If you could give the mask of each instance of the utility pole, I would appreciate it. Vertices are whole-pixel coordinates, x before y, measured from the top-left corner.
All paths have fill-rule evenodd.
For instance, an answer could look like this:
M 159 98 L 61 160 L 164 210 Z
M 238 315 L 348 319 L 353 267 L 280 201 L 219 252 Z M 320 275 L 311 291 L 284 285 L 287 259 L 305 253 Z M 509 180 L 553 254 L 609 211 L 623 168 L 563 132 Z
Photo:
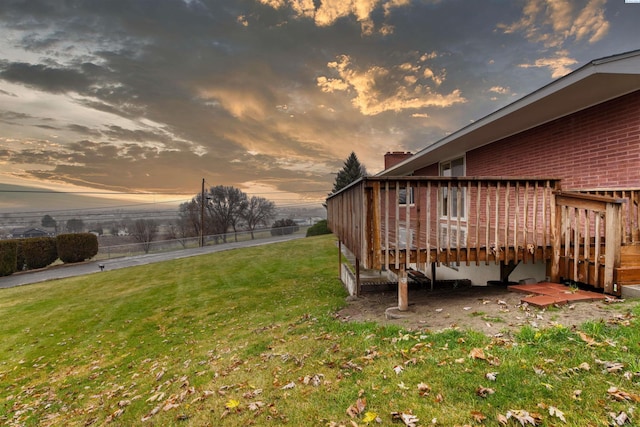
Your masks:
M 200 233 L 199 246 L 202 247 L 204 246 L 204 211 L 205 195 L 204 190 L 205 192 L 205 179 L 203 178 L 202 180 L 201 199 L 200 225 Z

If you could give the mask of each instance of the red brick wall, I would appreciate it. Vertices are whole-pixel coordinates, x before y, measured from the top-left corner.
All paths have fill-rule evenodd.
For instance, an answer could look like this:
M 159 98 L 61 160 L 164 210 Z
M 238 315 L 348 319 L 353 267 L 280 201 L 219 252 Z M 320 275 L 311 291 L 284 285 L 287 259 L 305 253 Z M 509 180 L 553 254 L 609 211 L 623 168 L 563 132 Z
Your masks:
M 385 170 L 400 163 L 406 159 L 412 156 L 412 152 L 387 152 L 384 157 Z
M 598 105 L 480 148 L 468 152 L 466 156 L 466 172 L 468 176 L 538 176 L 562 178 L 562 189 L 613 188 L 638 187 L 640 183 L 640 90 L 623 97 Z M 433 166 L 422 169 L 431 171 Z

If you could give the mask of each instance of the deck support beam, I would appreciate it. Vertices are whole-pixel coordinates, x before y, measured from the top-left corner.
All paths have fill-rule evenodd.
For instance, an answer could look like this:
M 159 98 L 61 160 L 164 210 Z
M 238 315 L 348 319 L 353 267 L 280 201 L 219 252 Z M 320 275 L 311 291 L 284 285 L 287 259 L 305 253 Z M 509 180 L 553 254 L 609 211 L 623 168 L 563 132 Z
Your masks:
M 509 280 L 509 276 L 517 266 L 519 262 L 510 261 L 507 263 L 500 263 L 500 281 L 506 284 Z

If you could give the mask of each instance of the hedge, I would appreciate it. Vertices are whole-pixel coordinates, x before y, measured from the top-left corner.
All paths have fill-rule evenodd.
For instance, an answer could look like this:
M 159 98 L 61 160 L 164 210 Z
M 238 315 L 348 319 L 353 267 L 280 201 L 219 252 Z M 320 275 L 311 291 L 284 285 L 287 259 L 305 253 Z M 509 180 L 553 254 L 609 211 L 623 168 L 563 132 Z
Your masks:
M 58 257 L 56 239 L 52 237 L 37 237 L 37 238 L 18 239 L 17 269 L 21 270 L 25 267 L 28 269 L 37 269 L 46 267 L 56 261 Z
M 331 234 L 331 231 L 328 227 L 328 225 L 327 220 L 320 220 L 315 224 L 307 229 L 306 236 L 307 237 L 308 237 L 327 234 Z
M 65 263 L 75 263 L 84 261 L 93 257 L 98 253 L 98 239 L 96 235 L 91 233 L 76 233 L 72 234 L 60 234 L 56 238 L 58 258 Z
M 0 276 L 7 276 L 12 274 L 16 271 L 17 267 L 17 249 L 18 245 L 16 240 L 5 240 L 0 242 Z

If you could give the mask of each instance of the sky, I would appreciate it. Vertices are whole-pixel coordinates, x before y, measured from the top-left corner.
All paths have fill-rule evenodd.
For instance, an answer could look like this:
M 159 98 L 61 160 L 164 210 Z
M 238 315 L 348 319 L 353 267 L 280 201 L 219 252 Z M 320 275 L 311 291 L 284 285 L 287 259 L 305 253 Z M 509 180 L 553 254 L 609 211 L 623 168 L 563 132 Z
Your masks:
M 595 59 L 640 48 L 640 5 L 629 0 L 477 0 L 51 0 L 0 0 L 0 184 L 24 185 L 76 192 L 150 193 L 154 199 L 182 199 L 199 193 L 203 178 L 207 186 L 230 185 L 277 202 L 317 205 L 330 192 L 336 173 L 353 150 L 371 175 L 383 169 L 383 155 L 389 151 L 417 151 Z

